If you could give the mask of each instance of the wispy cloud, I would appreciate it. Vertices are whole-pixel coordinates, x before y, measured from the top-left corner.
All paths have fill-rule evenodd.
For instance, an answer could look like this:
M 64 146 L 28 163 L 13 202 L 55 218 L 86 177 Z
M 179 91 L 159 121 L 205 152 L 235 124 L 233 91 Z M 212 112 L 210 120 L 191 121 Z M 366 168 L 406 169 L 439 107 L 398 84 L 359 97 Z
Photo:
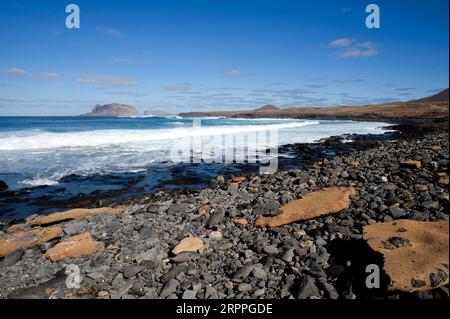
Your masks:
M 108 91 L 110 92 L 105 92 L 105 94 L 110 95 L 116 96 L 131 97 L 141 97 L 145 96 L 145 94 L 137 92 L 129 91 Z
M 5 71 L 8 75 L 17 76 L 23 76 L 28 74 L 29 73 L 25 70 L 20 68 L 14 67 L 12 67 L 5 70 Z
M 96 29 L 98 32 L 106 34 L 114 37 L 118 37 L 122 36 L 122 32 L 120 30 L 103 26 L 99 25 Z
M 229 71 L 225 72 L 225 76 L 231 78 L 237 77 L 241 75 L 241 72 L 239 70 L 233 69 L 231 70 L 227 70 Z
M 365 81 L 365 79 L 361 78 L 356 78 L 352 79 L 340 79 L 334 80 L 335 83 L 342 84 L 356 83 L 360 83 Z
M 54 73 L 49 73 L 43 72 L 45 73 L 38 73 L 34 74 L 34 76 L 36 79 L 45 80 L 54 80 L 58 78 L 59 76 L 58 74 Z
M 372 42 L 361 42 L 354 39 L 346 38 L 340 38 L 330 42 L 328 45 L 329 48 L 337 49 L 338 51 L 334 54 L 340 58 L 355 58 L 368 57 L 375 56 L 379 54 L 379 44 Z
M 394 90 L 398 92 L 405 92 L 412 91 L 416 90 L 416 88 L 410 87 L 401 87 L 399 88 L 395 88 Z
M 348 38 L 340 38 L 335 40 L 334 40 L 329 43 L 328 46 L 332 48 L 342 48 L 351 46 L 356 40 Z
M 341 10 L 341 12 L 345 13 L 349 13 L 352 12 L 352 8 L 350 7 L 342 7 Z
M 179 83 L 181 84 L 177 84 L 165 85 L 163 88 L 168 91 L 182 93 L 186 92 L 190 92 L 192 90 L 191 85 L 190 83 Z
M 77 82 L 81 84 L 89 85 L 106 86 L 138 86 L 138 81 L 134 79 L 126 77 L 120 77 L 104 75 L 83 75 L 78 78 Z

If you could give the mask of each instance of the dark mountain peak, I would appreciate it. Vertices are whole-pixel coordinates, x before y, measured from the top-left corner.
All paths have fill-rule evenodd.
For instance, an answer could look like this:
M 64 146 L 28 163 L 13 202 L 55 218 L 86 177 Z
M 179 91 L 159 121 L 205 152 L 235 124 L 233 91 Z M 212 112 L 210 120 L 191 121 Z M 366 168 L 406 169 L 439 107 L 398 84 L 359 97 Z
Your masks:
M 113 104 L 108 104 L 102 105 L 98 104 L 94 106 L 94 107 L 90 113 L 82 114 L 85 116 L 138 116 L 139 114 L 138 110 L 135 108 L 131 106 L 117 103 L 111 103 Z
M 279 110 L 279 108 L 275 106 L 270 104 L 267 104 L 259 108 L 255 109 L 255 111 L 270 111 Z
M 414 101 L 419 102 L 448 102 L 449 100 L 449 88 L 447 88 L 431 96 L 416 100 Z

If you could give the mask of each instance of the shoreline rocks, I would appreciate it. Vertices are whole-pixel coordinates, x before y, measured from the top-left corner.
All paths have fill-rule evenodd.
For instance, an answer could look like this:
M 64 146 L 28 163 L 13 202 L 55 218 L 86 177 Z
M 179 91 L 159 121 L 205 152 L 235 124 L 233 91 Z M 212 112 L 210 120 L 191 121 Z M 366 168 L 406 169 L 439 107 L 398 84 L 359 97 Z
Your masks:
M 25 245 L 0 261 L 0 298 L 30 296 L 42 298 L 184 298 L 188 299 L 299 298 L 448 298 L 447 270 L 444 266 L 434 267 L 425 277 L 413 275 L 403 268 L 408 281 L 411 291 L 390 290 L 383 286 L 375 291 L 365 288 L 365 266 L 375 263 L 384 270 L 383 258 L 369 246 L 365 231 L 370 227 L 387 229 L 385 225 L 407 221 L 421 221 L 425 223 L 448 223 L 449 188 L 439 180 L 448 177 L 448 128 L 441 128 L 420 136 L 406 136 L 390 142 L 370 141 L 370 137 L 354 141 L 354 152 L 345 152 L 312 161 L 303 167 L 282 169 L 272 175 L 257 175 L 252 173 L 216 178 L 211 188 L 169 192 L 161 191 L 119 202 L 124 211 L 120 213 L 94 214 L 75 219 L 64 218 L 57 221 L 62 242 L 76 236 L 88 233 L 92 241 L 101 243 L 97 250 L 85 255 L 71 256 L 60 261 L 53 261 L 45 256 L 59 245 L 57 238 L 35 245 Z M 408 225 L 403 225 L 381 237 L 379 230 L 375 234 L 382 246 L 376 246 L 385 253 L 416 250 L 422 241 Z M 292 205 L 292 216 L 303 219 L 272 227 L 254 227 L 259 218 L 276 218 L 286 205 Z M 79 268 L 81 281 L 79 289 L 67 288 L 59 275 L 66 272 L 64 264 Z M 29 224 L 39 217 L 0 233 L 0 241 L 24 232 L 38 230 Z M 426 249 L 421 249 L 423 260 L 440 262 L 439 245 L 430 243 Z M 320 196 L 306 204 L 304 199 L 331 188 L 340 190 L 333 196 Z M 411 159 L 420 161 L 422 166 L 405 167 L 401 163 Z M 48 294 L 42 292 L 42 287 L 59 287 Z M 308 218 L 303 217 L 309 206 L 316 208 Z M 331 144 L 337 151 L 342 143 L 337 138 Z M 448 234 L 446 239 L 431 242 L 448 243 Z

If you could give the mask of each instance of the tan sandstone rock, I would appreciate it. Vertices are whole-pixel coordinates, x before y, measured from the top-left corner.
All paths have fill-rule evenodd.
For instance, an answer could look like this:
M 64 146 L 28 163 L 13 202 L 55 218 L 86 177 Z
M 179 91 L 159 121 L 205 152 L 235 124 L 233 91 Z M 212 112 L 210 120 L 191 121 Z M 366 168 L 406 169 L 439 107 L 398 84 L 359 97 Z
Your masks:
M 103 214 L 117 214 L 121 213 L 125 210 L 122 208 L 100 207 L 102 208 L 86 209 L 75 209 L 67 211 L 54 213 L 47 216 L 40 216 L 29 222 L 29 225 L 33 226 L 38 225 L 44 225 L 62 221 L 81 218 L 86 217 Z
M 81 256 L 91 254 L 97 251 L 100 247 L 100 243 L 92 239 L 90 233 L 86 233 L 78 235 L 67 238 L 48 250 L 45 255 L 52 261 L 57 261 Z
M 281 208 L 281 214 L 273 217 L 267 217 L 261 216 L 256 220 L 255 225 L 261 227 L 276 227 L 297 221 L 306 220 L 333 213 L 336 213 L 350 206 L 350 196 L 355 194 L 355 189 L 352 187 L 331 187 L 306 194 L 302 199 L 292 201 Z
M 422 167 L 421 161 L 415 160 L 407 160 L 402 162 L 401 161 L 401 166 L 409 168 L 414 168 L 418 169 Z
M 180 242 L 172 251 L 173 255 L 177 255 L 182 252 L 195 252 L 203 247 L 204 244 L 201 238 L 197 237 L 187 237 L 180 241 Z
M 8 256 L 17 250 L 21 248 L 31 248 L 44 243 L 48 241 L 61 236 L 62 235 L 62 231 L 60 227 L 49 227 L 47 228 L 37 228 L 26 231 L 18 231 L 14 233 L 5 235 L 6 236 L 0 236 L 0 257 Z
M 377 223 L 365 226 L 363 230 L 363 237 L 374 251 L 381 253 L 384 258 L 384 270 L 391 280 L 387 290 L 398 290 L 411 292 L 416 291 L 427 290 L 444 285 L 448 282 L 449 240 L 449 225 L 448 221 L 429 222 L 408 220 L 396 220 L 396 221 Z

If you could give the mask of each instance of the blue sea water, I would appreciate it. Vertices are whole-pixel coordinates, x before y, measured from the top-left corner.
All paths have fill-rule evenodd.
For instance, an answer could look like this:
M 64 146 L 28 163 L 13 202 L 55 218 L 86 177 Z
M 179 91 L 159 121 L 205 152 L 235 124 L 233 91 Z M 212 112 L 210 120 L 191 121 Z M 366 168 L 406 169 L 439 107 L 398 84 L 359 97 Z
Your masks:
M 61 200 L 95 192 L 123 189 L 125 181 L 140 180 L 128 188 L 138 189 L 147 191 L 158 188 L 158 185 L 183 183 L 200 184 L 196 176 L 200 170 L 205 178 L 212 177 L 225 166 L 232 172 L 232 165 L 224 165 L 216 158 L 209 159 L 216 163 L 206 165 L 178 166 L 174 160 L 172 151 L 175 145 L 189 144 L 193 136 L 221 150 L 229 146 L 223 144 L 224 139 L 229 137 L 237 139 L 255 132 L 277 131 L 276 146 L 301 142 L 314 142 L 325 137 L 347 134 L 380 134 L 388 124 L 373 122 L 278 119 L 250 119 L 202 118 L 200 123 L 192 118 L 161 117 L 0 117 L 0 179 L 8 184 L 10 191 L 19 191 L 21 195 L 13 197 L 17 202 L 12 201 L 10 197 L 2 200 L 0 195 L 0 219 L 4 216 L 24 216 L 39 210 L 33 209 L 46 200 Z M 235 143 L 232 150 L 238 154 L 249 150 L 247 144 L 244 148 Z M 259 143 L 252 148 L 266 149 L 267 144 Z
M 120 172 L 136 172 L 145 170 L 149 165 L 170 162 L 170 150 L 174 142 L 178 143 L 192 132 L 193 119 L 172 117 L 40 117 L 0 117 L 0 179 L 4 181 L 13 189 L 43 185 L 56 185 L 60 179 L 72 174 L 84 176 Z M 385 123 L 344 121 L 328 121 L 277 119 L 247 119 L 203 118 L 201 122 L 201 128 L 197 128 L 198 135 L 204 138 L 221 135 L 232 135 L 237 136 L 251 132 L 278 129 L 278 145 L 299 142 L 313 142 L 324 137 L 349 133 L 380 133 Z

